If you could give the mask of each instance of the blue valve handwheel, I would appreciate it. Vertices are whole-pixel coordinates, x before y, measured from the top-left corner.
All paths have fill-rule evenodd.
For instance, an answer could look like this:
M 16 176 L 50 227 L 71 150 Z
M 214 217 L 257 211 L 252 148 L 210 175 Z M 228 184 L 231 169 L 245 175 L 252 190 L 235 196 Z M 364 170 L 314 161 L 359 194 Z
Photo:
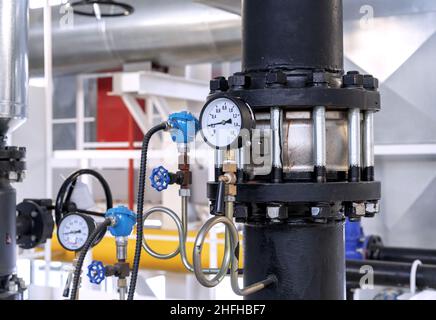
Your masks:
M 154 189 L 160 192 L 168 188 L 169 185 L 171 181 L 170 173 L 162 166 L 160 166 L 154 169 L 153 169 L 152 173 L 150 177 L 151 185 Z
M 101 261 L 93 261 L 88 267 L 88 271 L 87 275 L 89 279 L 89 281 L 93 284 L 101 284 L 104 279 L 105 279 L 106 271 L 105 267 Z

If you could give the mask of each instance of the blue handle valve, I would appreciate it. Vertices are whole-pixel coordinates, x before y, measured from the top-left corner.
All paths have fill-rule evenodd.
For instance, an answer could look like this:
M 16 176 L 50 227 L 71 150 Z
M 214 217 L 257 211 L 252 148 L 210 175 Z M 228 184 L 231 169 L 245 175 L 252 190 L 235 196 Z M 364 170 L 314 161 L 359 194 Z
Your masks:
M 153 169 L 152 173 L 150 177 L 151 185 L 153 188 L 159 192 L 166 190 L 171 183 L 171 176 L 168 170 L 163 167 L 164 166 L 160 166 L 158 167 Z
M 196 135 L 200 128 L 199 121 L 190 113 L 186 111 L 181 111 L 183 112 L 174 113 L 169 116 L 168 123 L 170 127 L 170 132 L 173 142 L 179 143 L 186 144 L 194 140 Z
M 101 261 L 93 261 L 88 267 L 88 271 L 87 275 L 89 279 L 90 283 L 100 285 L 105 278 L 106 272 L 106 271 L 105 267 Z

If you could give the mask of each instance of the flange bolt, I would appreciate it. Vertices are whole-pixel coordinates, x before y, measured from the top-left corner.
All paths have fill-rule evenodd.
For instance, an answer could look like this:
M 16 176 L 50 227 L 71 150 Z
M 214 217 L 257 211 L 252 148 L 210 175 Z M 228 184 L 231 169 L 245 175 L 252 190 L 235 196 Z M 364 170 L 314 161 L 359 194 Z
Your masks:
M 365 75 L 364 77 L 363 84 L 364 88 L 368 90 L 377 90 L 379 87 L 379 80 L 371 75 Z
M 211 92 L 220 91 L 224 92 L 228 90 L 229 89 L 229 85 L 228 82 L 225 77 L 216 77 L 210 81 L 210 88 Z
M 344 75 L 343 78 L 343 86 L 346 87 L 363 87 L 364 80 L 364 76 L 362 75 L 357 71 L 351 71 Z

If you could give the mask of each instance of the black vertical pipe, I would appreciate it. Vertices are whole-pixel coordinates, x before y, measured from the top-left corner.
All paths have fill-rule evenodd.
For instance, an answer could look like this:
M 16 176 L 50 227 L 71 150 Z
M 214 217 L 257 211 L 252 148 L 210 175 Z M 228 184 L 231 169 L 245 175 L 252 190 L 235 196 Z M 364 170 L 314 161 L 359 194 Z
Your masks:
M 313 69 L 324 69 L 328 71 L 339 72 L 343 71 L 343 19 L 342 0 L 276 0 L 272 1 L 260 0 L 243 0 L 242 17 L 243 28 L 242 65 L 243 71 L 248 72 L 277 68 L 294 69 L 298 68 Z
M 8 290 L 8 288 L 2 288 L 2 283 L 6 284 L 6 280 L 9 276 L 15 272 L 16 264 L 16 191 L 6 179 L 0 179 L 0 201 L 1 205 L 0 212 L 0 294 Z M 2 278 L 5 281 L 1 281 Z
M 257 224 L 248 224 L 245 228 L 245 251 L 244 284 L 249 285 L 264 279 L 271 273 L 278 277 L 278 284 L 251 295 L 246 299 L 345 299 L 345 264 L 342 222 L 330 222 L 320 224 L 308 221 L 285 224 L 269 224 L 265 221 Z M 303 69 L 310 70 L 321 70 L 338 73 L 343 73 L 343 31 L 342 0 L 244 0 L 242 12 L 243 33 L 242 58 L 242 70 L 247 73 L 266 72 L 276 69 L 289 70 Z M 275 107 L 266 101 L 264 107 Z
M 269 225 L 263 224 L 251 224 L 245 226 L 244 279 L 245 286 L 249 285 L 266 278 L 269 274 L 274 274 L 278 280 L 278 284 L 265 289 L 247 297 L 247 299 L 262 300 L 340 300 L 345 299 L 345 266 L 343 232 L 343 222 L 322 224 L 302 223 Z

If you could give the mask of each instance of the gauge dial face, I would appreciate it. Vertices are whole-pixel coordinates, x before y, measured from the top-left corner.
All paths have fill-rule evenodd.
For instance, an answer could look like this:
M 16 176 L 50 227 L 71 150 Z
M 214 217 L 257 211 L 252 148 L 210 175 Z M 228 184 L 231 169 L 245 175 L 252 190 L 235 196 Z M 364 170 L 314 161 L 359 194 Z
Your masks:
M 220 148 L 226 147 L 232 144 L 238 137 L 241 131 L 242 125 L 242 120 L 241 111 L 235 102 L 227 98 L 219 98 L 210 102 L 205 108 L 203 112 L 201 121 L 203 137 L 205 138 L 207 142 L 215 147 Z
M 91 231 L 87 222 L 83 216 L 75 214 L 71 214 L 64 217 L 64 219 L 60 222 L 58 232 L 58 239 L 65 249 L 73 251 L 79 251 L 83 246 L 90 235 Z

